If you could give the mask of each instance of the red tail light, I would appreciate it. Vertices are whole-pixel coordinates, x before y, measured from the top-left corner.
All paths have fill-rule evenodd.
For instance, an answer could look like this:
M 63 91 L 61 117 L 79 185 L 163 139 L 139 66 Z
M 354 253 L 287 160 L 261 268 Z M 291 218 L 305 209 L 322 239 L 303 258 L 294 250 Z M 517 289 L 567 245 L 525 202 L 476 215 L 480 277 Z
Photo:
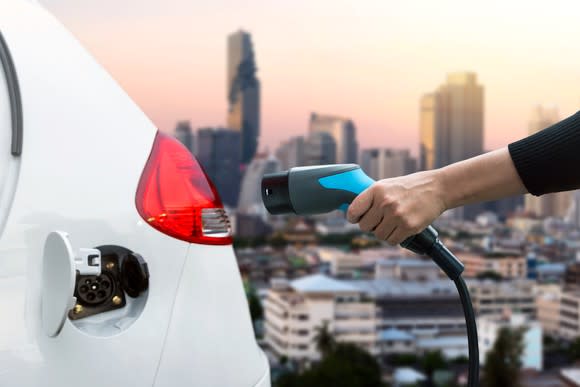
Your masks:
M 152 151 L 140 179 L 136 196 L 136 207 L 142 218 L 153 227 L 165 234 L 187 242 L 216 245 L 231 244 L 230 224 L 216 189 L 195 158 L 179 141 L 165 134 L 157 133 Z

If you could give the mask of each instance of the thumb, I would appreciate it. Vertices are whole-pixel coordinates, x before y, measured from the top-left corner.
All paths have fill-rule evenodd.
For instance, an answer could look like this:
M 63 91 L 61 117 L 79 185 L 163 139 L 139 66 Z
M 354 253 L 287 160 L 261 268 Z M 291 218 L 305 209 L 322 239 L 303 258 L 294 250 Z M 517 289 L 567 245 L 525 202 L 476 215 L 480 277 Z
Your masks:
M 364 191 L 355 198 L 349 207 L 347 213 L 347 220 L 351 223 L 357 223 L 360 219 L 371 207 L 373 203 L 373 185 Z

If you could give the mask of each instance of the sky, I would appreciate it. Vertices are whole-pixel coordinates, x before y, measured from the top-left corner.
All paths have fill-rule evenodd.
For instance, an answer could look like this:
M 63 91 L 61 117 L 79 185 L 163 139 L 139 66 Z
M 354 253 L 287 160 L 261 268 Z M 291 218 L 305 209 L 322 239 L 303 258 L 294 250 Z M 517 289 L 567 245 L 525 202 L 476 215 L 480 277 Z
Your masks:
M 447 72 L 474 71 L 485 90 L 485 149 L 496 149 L 526 135 L 531 109 L 538 104 L 559 107 L 561 119 L 580 109 L 580 1 L 557 1 L 513 0 L 476 2 L 453 0 L 396 1 L 386 0 L 211 0 L 39 0 L 64 23 L 124 88 L 161 130 L 171 131 L 178 120 L 190 120 L 193 127 L 225 125 L 226 119 L 226 39 L 228 34 L 242 28 L 252 34 L 262 91 L 260 148 L 273 150 L 285 138 L 306 133 L 310 111 L 351 117 L 356 124 L 361 148 L 375 147 L 410 148 L 415 155 L 418 149 L 419 100 L 422 94 L 432 91 L 445 81 Z

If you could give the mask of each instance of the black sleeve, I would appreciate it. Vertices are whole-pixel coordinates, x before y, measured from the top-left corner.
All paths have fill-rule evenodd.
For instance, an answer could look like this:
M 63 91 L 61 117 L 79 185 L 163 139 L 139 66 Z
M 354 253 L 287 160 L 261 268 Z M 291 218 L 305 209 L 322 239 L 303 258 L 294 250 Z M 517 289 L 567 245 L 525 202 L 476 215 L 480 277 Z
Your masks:
M 580 188 L 580 112 L 579 112 L 535 134 L 510 144 L 508 148 L 517 171 L 529 193 L 537 196 L 548 193 L 570 190 Z

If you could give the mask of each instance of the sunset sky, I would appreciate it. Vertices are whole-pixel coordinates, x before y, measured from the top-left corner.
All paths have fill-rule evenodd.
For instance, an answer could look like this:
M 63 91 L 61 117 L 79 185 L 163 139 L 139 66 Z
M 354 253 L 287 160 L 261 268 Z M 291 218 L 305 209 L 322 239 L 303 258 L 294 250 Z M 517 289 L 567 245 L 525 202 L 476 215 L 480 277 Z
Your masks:
M 580 1 L 497 1 L 473 2 L 449 0 L 402 1 L 372 0 L 268 0 L 254 1 L 211 0 L 39 0 L 75 34 L 162 130 L 172 130 L 177 120 L 189 119 L 194 127 L 226 124 L 226 35 L 240 28 L 252 33 L 262 88 L 262 134 L 259 147 L 272 149 L 289 134 L 305 134 L 310 111 L 350 116 L 357 124 L 360 146 L 410 147 L 415 155 L 418 147 L 418 103 L 421 95 L 434 89 L 444 81 L 447 72 L 468 70 L 476 72 L 485 89 L 485 149 L 494 149 L 525 135 L 531 108 L 538 103 L 558 106 L 562 118 L 580 109 Z

